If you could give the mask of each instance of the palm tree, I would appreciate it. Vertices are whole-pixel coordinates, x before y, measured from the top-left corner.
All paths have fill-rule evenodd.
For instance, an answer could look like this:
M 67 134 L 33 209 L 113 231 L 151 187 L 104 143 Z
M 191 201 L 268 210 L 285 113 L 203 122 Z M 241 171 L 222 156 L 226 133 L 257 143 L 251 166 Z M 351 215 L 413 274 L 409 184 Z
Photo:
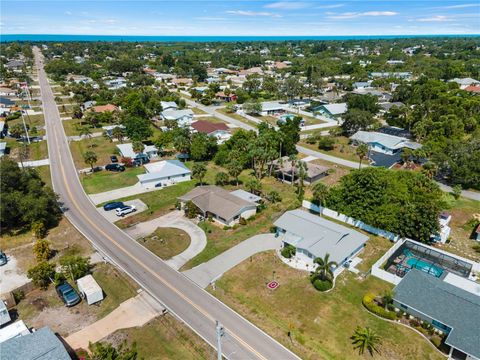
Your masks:
M 384 305 L 384 307 L 386 310 L 388 306 L 393 300 L 394 294 L 392 290 L 386 290 L 383 295 L 382 297 L 382 301 Z
M 91 130 L 89 126 L 84 126 L 79 129 L 79 136 L 82 137 L 82 136 L 89 140 L 92 138 L 92 134 Z M 91 143 L 90 146 L 91 148 Z
M 324 183 L 320 182 L 319 182 L 312 186 L 312 188 L 313 196 L 314 200 L 318 201 L 319 204 L 324 207 L 325 205 L 325 201 L 327 197 L 329 192 L 329 188 Z
M 372 357 L 375 352 L 379 353 L 379 350 L 377 348 L 380 343 L 380 336 L 377 335 L 374 330 L 373 330 L 368 327 L 363 328 L 361 327 L 357 327 L 354 333 L 351 338 L 354 349 L 358 349 L 359 354 L 363 354 L 367 350 Z
M 430 179 L 432 179 L 436 174 L 438 169 L 435 163 L 429 161 L 423 165 L 422 169 L 422 173 L 427 177 Z
M 332 269 L 333 267 L 337 267 L 339 265 L 334 261 L 330 261 L 329 258 L 330 254 L 327 253 L 323 259 L 321 258 L 315 258 L 314 263 L 317 264 L 317 268 L 315 269 L 314 278 L 318 277 L 322 280 L 326 280 L 333 279 L 334 275 Z
M 112 129 L 112 137 L 113 137 L 119 141 L 121 143 L 123 143 L 123 139 L 125 135 L 125 133 L 124 129 L 120 126 L 116 126 L 116 127 Z
M 92 172 L 94 171 L 94 167 L 93 166 L 98 160 L 98 158 L 95 152 L 89 151 L 87 151 L 87 152 L 83 154 L 84 161 L 85 163 L 90 165 L 91 167 Z
M 361 168 L 362 160 L 367 157 L 369 149 L 367 145 L 365 144 L 360 144 L 356 149 L 356 154 L 359 158 L 359 169 Z

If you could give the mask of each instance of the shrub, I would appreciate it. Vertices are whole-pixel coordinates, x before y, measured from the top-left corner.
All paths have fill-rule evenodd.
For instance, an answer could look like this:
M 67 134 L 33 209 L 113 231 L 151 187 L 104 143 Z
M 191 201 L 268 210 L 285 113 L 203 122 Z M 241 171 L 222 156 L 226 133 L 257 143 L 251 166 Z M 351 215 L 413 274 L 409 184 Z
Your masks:
M 65 256 L 61 257 L 59 262 L 62 267 L 62 272 L 65 277 L 69 278 L 74 281 L 88 274 L 90 267 L 89 258 L 84 257 L 76 255 L 71 256 Z
M 290 245 L 285 245 L 281 251 L 281 255 L 286 258 L 290 258 L 294 256 L 296 252 L 296 250 L 294 246 Z
M 46 234 L 46 228 L 44 223 L 42 222 L 44 221 L 36 221 L 32 223 L 31 229 L 34 235 L 37 239 L 42 239 Z
M 231 228 L 229 226 L 225 225 L 223 228 L 223 230 L 228 230 Z
M 395 312 L 393 312 L 386 310 L 382 307 L 378 305 L 374 302 L 375 297 L 373 294 L 369 293 L 363 297 L 362 302 L 365 307 L 366 308 L 373 313 L 381 317 L 391 320 L 396 320 L 397 316 Z
M 55 265 L 51 263 L 45 262 L 40 263 L 37 265 L 31 268 L 27 271 L 27 277 L 32 280 L 33 284 L 43 289 L 47 289 L 50 283 L 55 277 L 56 272 L 55 269 Z
M 282 200 L 281 196 L 278 191 L 274 190 L 270 191 L 267 197 L 270 202 L 275 203 L 280 202 Z
M 331 136 L 322 136 L 318 141 L 318 145 L 319 149 L 326 150 L 331 150 L 334 148 L 335 142 L 335 138 Z
M 333 285 L 331 281 L 329 280 L 322 280 L 318 278 L 316 278 L 312 283 L 315 289 L 323 292 L 328 290 L 332 288 Z
M 239 219 L 239 224 L 241 225 L 245 225 L 247 224 L 247 220 L 245 218 L 241 217 Z
M 49 258 L 51 254 L 49 243 L 47 240 L 39 239 L 41 240 L 37 240 L 33 246 L 33 251 L 38 262 L 47 261 Z
M 430 339 L 434 346 L 438 348 L 440 348 L 442 344 L 442 339 L 438 337 L 434 337 Z
M 318 139 L 317 135 L 311 135 L 309 136 L 308 136 L 306 140 L 305 140 L 307 144 L 314 144 L 316 143 Z
M 12 292 L 12 294 L 16 304 L 17 304 L 25 298 L 25 294 L 24 291 L 20 290 L 16 290 Z

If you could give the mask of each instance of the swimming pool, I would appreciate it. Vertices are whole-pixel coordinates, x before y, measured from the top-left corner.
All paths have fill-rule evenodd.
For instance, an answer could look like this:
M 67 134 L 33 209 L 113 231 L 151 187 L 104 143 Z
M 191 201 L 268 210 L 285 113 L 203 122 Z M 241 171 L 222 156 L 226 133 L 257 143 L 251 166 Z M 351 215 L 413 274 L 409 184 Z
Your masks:
M 416 258 L 414 257 L 410 257 L 406 262 L 410 267 L 411 268 L 415 268 L 423 271 L 434 276 L 439 277 L 442 275 L 443 271 L 444 270 L 435 265 Z

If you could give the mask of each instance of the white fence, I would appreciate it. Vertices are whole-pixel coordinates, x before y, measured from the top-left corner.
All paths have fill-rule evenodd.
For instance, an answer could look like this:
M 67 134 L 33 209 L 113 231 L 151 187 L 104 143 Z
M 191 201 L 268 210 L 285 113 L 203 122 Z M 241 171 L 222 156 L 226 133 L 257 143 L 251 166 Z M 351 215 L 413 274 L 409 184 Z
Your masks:
M 396 242 L 401 238 L 400 236 L 385 230 L 380 229 L 367 224 L 362 221 L 347 216 L 338 212 L 325 207 L 318 206 L 307 200 L 303 200 L 302 205 L 305 208 L 329 217 L 334 219 L 361 229 L 373 234 L 386 238 L 391 241 Z

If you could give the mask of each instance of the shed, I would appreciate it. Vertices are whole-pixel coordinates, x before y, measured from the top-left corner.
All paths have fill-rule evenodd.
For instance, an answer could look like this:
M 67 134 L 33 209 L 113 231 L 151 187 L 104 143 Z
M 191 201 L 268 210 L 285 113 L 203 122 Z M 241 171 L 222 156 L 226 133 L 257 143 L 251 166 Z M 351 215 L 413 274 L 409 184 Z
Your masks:
M 88 304 L 90 305 L 99 301 L 103 300 L 104 296 L 103 297 L 103 292 L 101 288 L 92 276 L 93 275 L 87 275 L 77 280 L 77 283 L 79 291 L 85 298 Z

